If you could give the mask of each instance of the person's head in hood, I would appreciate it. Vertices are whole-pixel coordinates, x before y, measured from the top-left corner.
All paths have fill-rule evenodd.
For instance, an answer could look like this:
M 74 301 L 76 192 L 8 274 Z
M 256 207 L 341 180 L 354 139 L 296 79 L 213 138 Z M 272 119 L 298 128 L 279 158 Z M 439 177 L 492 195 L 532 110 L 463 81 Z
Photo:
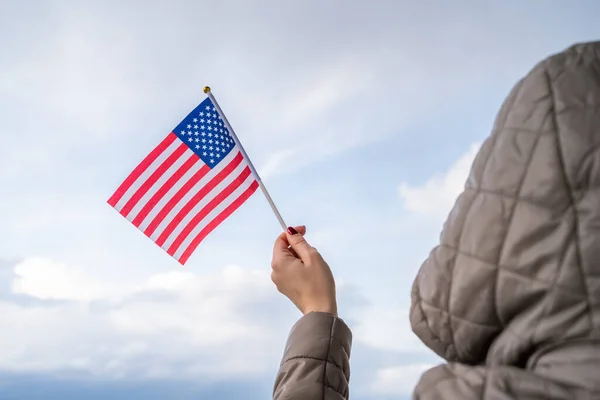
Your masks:
M 600 42 L 576 45 L 541 62 L 515 86 L 500 110 L 491 135 L 484 143 L 474 162 L 464 191 L 459 197 L 445 224 L 440 243 L 421 267 L 412 290 L 411 323 L 414 331 L 428 347 L 450 362 L 426 374 L 416 390 L 424 398 L 500 398 L 497 393 L 506 393 L 503 398 L 538 398 L 569 399 L 590 398 L 591 392 L 600 397 Z

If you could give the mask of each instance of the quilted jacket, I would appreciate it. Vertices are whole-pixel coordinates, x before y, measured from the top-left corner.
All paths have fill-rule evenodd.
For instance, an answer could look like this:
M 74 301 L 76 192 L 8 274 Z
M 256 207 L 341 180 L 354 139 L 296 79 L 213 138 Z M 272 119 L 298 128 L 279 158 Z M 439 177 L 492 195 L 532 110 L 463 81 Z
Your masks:
M 458 198 L 444 226 L 440 240 L 421 267 L 413 285 L 410 321 L 416 336 L 448 362 L 424 373 L 416 387 L 413 398 L 420 400 L 485 400 L 542 399 L 569 400 L 600 399 L 600 42 L 577 44 L 541 62 L 513 88 L 499 113 L 490 136 L 484 143 L 475 159 L 463 192 Z M 335 400 L 348 399 L 349 363 L 351 332 L 342 321 L 327 314 L 309 314 L 301 319 L 292 330 L 275 386 L 274 399 L 308 399 Z

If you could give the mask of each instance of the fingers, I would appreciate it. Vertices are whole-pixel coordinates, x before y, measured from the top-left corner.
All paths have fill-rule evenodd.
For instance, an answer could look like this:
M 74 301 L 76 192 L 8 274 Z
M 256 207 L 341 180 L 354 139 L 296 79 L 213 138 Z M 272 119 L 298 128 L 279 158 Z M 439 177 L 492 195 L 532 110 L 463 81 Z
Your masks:
M 305 239 L 303 235 L 299 230 L 293 228 L 289 228 L 285 234 L 287 241 L 293 250 L 297 253 L 300 258 L 304 260 L 308 260 L 312 251 L 314 250 L 308 243 Z
M 273 255 L 274 258 L 284 256 L 291 255 L 291 256 L 299 258 L 296 252 L 290 249 L 290 244 L 287 236 L 285 232 L 282 232 L 277 238 L 274 244 Z M 298 226 L 294 228 L 299 234 L 304 235 L 306 232 L 306 226 Z
M 285 232 L 282 232 L 277 238 L 274 245 L 274 251 L 287 251 L 290 245 L 288 238 Z M 306 227 L 304 226 L 298 226 L 294 228 L 299 234 L 304 235 L 306 232 Z

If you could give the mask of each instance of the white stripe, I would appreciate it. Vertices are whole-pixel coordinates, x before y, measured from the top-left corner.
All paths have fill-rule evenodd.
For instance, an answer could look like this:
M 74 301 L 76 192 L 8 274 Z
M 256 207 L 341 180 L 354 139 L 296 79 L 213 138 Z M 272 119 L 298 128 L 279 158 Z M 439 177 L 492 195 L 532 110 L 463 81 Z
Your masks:
M 242 195 L 243 192 L 248 189 L 255 179 L 251 172 L 244 182 L 226 198 L 213 210 L 193 229 L 174 254 L 174 258 L 178 260 L 189 246 L 190 244 L 203 229 L 211 222 L 226 208 Z
M 184 185 L 205 165 L 201 159 L 171 188 L 155 206 L 151 212 L 146 217 L 139 227 L 140 230 L 145 231 L 156 216 Z M 221 161 L 215 169 L 210 171 L 193 187 L 188 192 L 172 209 L 171 213 L 178 212 L 189 199 L 198 192 L 197 188 L 204 186 L 208 181 L 222 169 L 221 165 L 226 165 L 236 156 L 237 152 L 232 151 Z M 156 228 L 151 236 L 154 242 L 167 225 L 169 221 L 164 221 L 169 218 L 168 214 Z
M 171 233 L 161 247 L 166 250 L 167 250 L 188 223 L 216 196 L 238 177 L 239 174 L 248 166 L 243 160 L 238 166 L 217 185 L 203 198 L 184 216 Z M 177 214 L 176 212 L 172 212 L 166 217 L 164 222 L 170 223 L 175 218 Z M 193 197 L 204 185 L 197 185 L 198 190 L 194 191 L 189 198 Z M 182 206 L 188 201 L 182 201 Z M 160 229 L 161 233 L 164 229 L 164 227 Z M 158 238 L 159 235 L 155 236 Z
M 187 148 L 185 152 L 177 159 L 175 161 L 149 189 L 140 199 L 132 209 L 126 218 L 130 221 L 133 221 L 134 219 L 146 204 L 152 197 L 162 186 L 165 182 L 173 176 L 177 171 L 194 153 L 191 149 Z
M 125 205 L 135 193 L 148 178 L 170 155 L 174 153 L 177 148 L 182 144 L 182 140 L 175 140 L 146 168 L 138 178 L 130 187 L 115 206 L 115 208 L 120 212 Z
M 198 161 L 175 183 L 164 195 L 157 203 L 142 222 L 139 226 L 140 230 L 144 231 L 152 221 L 154 218 L 166 204 L 177 192 L 185 183 L 191 179 L 193 175 L 197 173 L 205 164 L 198 157 Z

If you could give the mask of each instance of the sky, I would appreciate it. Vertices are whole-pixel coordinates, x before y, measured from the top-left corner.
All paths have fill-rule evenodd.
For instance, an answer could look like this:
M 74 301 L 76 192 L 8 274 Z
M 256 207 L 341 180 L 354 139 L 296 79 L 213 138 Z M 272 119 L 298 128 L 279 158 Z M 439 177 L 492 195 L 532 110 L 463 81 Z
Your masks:
M 463 186 L 477 149 L 490 132 L 497 110 L 514 84 L 540 60 L 574 43 L 600 39 L 600 4 L 596 0 L 475 2 L 471 1 L 278 1 L 274 0 L 168 1 L 0 1 L 0 399 L 268 399 L 290 327 L 301 315 L 270 282 L 271 247 L 281 228 L 259 191 L 205 240 L 183 268 L 105 203 L 124 178 L 205 96 L 201 89 L 209 84 L 288 224 L 308 226 L 307 240 L 321 251 L 338 281 L 340 315 L 353 329 L 351 398 L 358 400 L 408 399 L 422 371 L 441 361 L 412 334 L 407 316 L 412 280 L 437 239 L 445 218 Z

